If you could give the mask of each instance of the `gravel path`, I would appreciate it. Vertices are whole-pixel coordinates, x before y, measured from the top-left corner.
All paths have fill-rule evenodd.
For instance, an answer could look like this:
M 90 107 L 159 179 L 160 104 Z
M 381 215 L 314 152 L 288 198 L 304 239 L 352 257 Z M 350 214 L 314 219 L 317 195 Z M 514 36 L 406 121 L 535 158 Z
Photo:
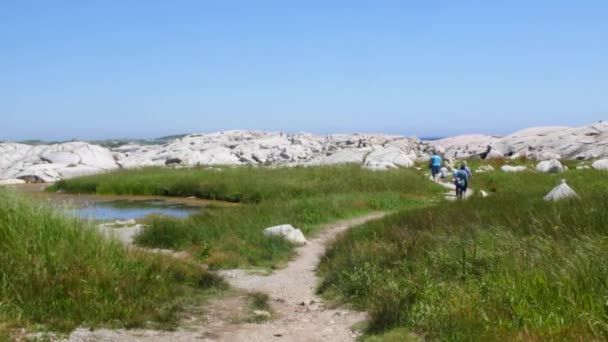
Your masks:
M 322 341 L 354 341 L 359 334 L 352 329 L 353 325 L 366 319 L 365 313 L 326 307 L 321 299 L 314 293 L 318 280 L 316 269 L 325 251 L 327 244 L 334 240 L 336 236 L 352 227 L 383 217 L 387 213 L 374 213 L 363 217 L 335 222 L 321 229 L 319 234 L 302 247 L 297 248 L 297 257 L 284 268 L 276 271 L 269 276 L 251 274 L 243 270 L 230 270 L 220 272 L 232 286 L 246 292 L 262 292 L 268 294 L 276 318 L 263 323 L 230 323 L 235 313 L 242 312 L 246 301 L 242 295 L 230 296 L 212 301 L 205 306 L 204 313 L 185 318 L 178 330 L 169 332 L 142 329 L 124 330 L 113 330 L 103 329 L 92 331 L 85 329 L 77 329 L 64 341 L 75 342 L 104 341 L 169 341 L 173 342 L 190 341 Z

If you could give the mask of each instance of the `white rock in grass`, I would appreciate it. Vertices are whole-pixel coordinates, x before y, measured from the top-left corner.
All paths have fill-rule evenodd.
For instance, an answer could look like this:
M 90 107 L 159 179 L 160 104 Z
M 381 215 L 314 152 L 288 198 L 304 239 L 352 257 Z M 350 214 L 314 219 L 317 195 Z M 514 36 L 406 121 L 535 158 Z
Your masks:
M 561 182 L 561 184 L 556 187 L 544 197 L 544 201 L 556 201 L 564 199 L 575 198 L 581 198 L 578 194 L 566 184 L 566 180 L 564 178 Z
M 528 169 L 524 166 L 519 166 L 503 165 L 501 168 L 502 171 L 511 173 L 514 172 L 520 172 L 525 171 Z
M 546 173 L 560 173 L 564 171 L 564 168 L 560 162 L 556 159 L 552 159 L 550 160 L 542 161 L 536 166 L 536 170 L 537 172 Z
M 272 227 L 264 229 L 264 235 L 269 236 L 282 236 L 286 240 L 294 244 L 299 245 L 303 245 L 307 243 L 307 241 L 300 229 L 295 229 L 292 225 L 288 224 L 281 225 Z
M 480 190 L 480 196 L 484 198 L 488 197 L 489 195 L 486 191 L 482 190 Z
M 26 183 L 24 180 L 20 179 L 3 179 L 5 180 L 0 180 L 0 185 L 11 185 L 22 184 Z
M 601 159 L 592 163 L 592 167 L 595 169 L 600 170 L 608 170 L 608 159 Z

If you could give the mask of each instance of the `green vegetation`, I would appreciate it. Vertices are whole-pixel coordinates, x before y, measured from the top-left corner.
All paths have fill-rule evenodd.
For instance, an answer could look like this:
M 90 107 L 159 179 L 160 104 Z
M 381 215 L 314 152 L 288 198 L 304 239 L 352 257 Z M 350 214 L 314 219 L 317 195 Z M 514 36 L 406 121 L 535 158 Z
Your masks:
M 492 191 L 489 198 L 473 197 L 469 200 L 404 211 L 351 230 L 329 250 L 320 267 L 324 280 L 319 290 L 325 295 L 354 303 L 357 307 L 368 310 L 371 316 L 369 334 L 382 334 L 372 340 L 398 339 L 412 330 L 424 339 L 453 340 L 602 340 L 608 338 L 608 237 L 608 178 L 600 171 L 589 170 L 553 175 L 531 173 L 511 174 L 496 172 L 475 175 L 472 187 Z M 541 198 L 559 183 L 560 178 L 566 178 L 573 189 L 581 195 L 581 200 L 547 203 Z
M 306 235 L 313 234 L 320 224 L 377 210 L 394 210 L 402 208 L 424 205 L 443 192 L 442 188 L 424 180 L 423 176 L 412 170 L 393 170 L 385 172 L 376 172 L 365 170 L 356 165 L 336 167 L 302 168 L 223 168 L 221 172 L 202 169 L 178 169 L 152 168 L 140 170 L 128 170 L 58 182 L 53 189 L 76 193 L 193 196 L 200 198 L 222 200 L 244 203 L 235 207 L 208 207 L 199 214 L 186 219 L 159 217 L 152 218 L 147 222 L 150 226 L 137 237 L 137 243 L 145 246 L 178 249 L 186 249 L 213 268 L 227 268 L 252 266 L 273 267 L 291 257 L 293 246 L 279 238 L 263 237 L 262 230 L 267 227 L 288 223 L 303 230 Z
M 128 251 L 122 246 L 99 235 L 88 223 L 66 216 L 49 207 L 32 203 L 5 189 L 0 189 L 0 340 L 9 336 L 13 328 L 20 327 L 67 332 L 81 324 L 93 327 L 104 325 L 119 327 L 149 326 L 167 328 L 175 326 L 181 305 L 186 297 L 204 294 L 211 290 L 224 287 L 221 280 L 195 265 L 152 254 Z
M 268 320 L 272 317 L 272 308 L 268 302 L 270 298 L 267 294 L 259 292 L 248 293 L 248 305 L 250 310 L 252 314 L 246 321 L 250 323 L 260 323 L 264 322 Z M 261 311 L 264 314 L 260 314 Z M 268 313 L 268 315 L 265 314 Z

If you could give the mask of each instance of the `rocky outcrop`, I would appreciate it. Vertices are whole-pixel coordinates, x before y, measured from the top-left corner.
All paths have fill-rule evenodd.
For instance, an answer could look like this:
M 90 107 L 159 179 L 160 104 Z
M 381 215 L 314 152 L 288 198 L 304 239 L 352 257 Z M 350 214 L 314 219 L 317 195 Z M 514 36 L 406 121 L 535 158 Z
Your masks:
M 608 158 L 608 124 L 600 123 L 578 128 L 556 127 L 534 128 L 520 131 L 504 137 L 481 135 L 458 136 L 434 141 L 421 141 L 416 138 L 379 134 L 354 134 L 316 135 L 305 133 L 288 134 L 238 130 L 206 134 L 193 134 L 172 140 L 162 145 L 143 145 L 131 144 L 111 149 L 82 142 L 32 146 L 12 143 L 0 143 L 0 179 L 21 179 L 28 182 L 50 182 L 60 179 L 99 173 L 118 168 L 137 168 L 150 166 L 175 167 L 226 165 L 231 166 L 251 165 L 292 166 L 319 166 L 351 163 L 361 165 L 372 170 L 384 170 L 413 166 L 415 162 L 426 162 L 431 152 L 444 154 L 446 162 L 467 158 L 496 159 L 511 159 L 522 157 L 542 161 L 565 159 L 577 159 L 582 160 Z M 502 171 L 511 172 L 522 171 L 522 168 L 506 166 Z M 608 168 L 599 161 L 593 164 L 595 168 Z
M 446 156 L 452 158 L 466 158 L 475 157 L 484 159 L 489 147 L 507 157 L 515 155 L 537 160 L 563 159 L 574 160 L 585 160 L 608 157 L 608 123 L 599 123 L 577 128 L 561 127 L 546 127 L 525 129 L 503 137 L 480 135 L 469 135 L 453 137 L 424 143 L 428 149 L 444 148 L 446 152 Z
M 90 144 L 83 142 L 70 142 L 61 144 L 33 146 L 13 143 L 0 143 L 0 179 L 21 179 L 27 182 L 51 182 L 59 179 L 68 178 L 98 173 L 118 168 L 116 153 L 100 146 Z

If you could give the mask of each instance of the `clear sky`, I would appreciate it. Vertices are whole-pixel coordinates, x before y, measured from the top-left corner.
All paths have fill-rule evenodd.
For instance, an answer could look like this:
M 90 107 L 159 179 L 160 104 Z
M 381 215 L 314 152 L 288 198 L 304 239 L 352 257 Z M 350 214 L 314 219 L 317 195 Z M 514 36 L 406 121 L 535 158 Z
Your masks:
M 424 136 L 440 136 L 464 133 L 504 134 L 532 125 L 582 125 L 608 118 L 608 1 L 561 0 L 507 1 L 359 1 L 265 0 L 127 1 L 25 1 L 9 0 L 0 2 L 0 140 L 142 137 L 236 129 L 327 132 L 382 132 Z

